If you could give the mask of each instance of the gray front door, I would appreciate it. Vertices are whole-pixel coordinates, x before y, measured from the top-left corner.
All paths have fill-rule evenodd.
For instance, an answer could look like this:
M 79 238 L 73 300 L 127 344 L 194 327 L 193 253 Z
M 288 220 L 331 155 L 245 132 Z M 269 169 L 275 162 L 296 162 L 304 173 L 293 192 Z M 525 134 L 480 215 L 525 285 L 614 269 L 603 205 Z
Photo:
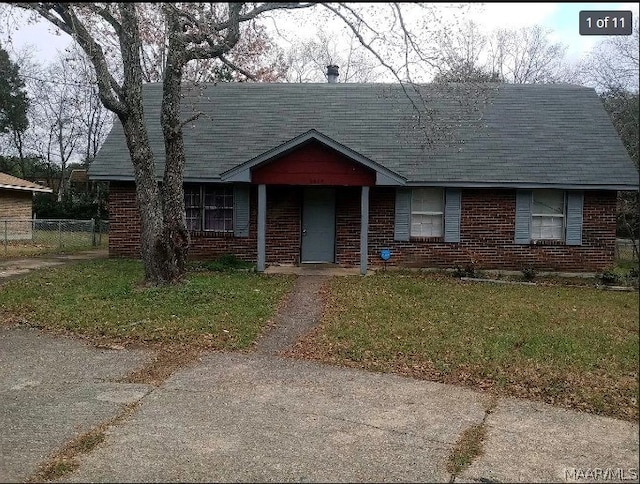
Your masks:
M 305 188 L 303 200 L 302 225 L 301 262 L 334 262 L 335 246 L 335 190 L 331 188 L 317 188 Z

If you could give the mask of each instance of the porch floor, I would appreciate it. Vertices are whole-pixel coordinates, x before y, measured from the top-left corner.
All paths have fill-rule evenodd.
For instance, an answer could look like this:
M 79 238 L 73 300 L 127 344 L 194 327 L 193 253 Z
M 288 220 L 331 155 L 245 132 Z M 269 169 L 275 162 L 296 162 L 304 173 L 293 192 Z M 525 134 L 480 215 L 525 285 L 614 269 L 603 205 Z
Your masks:
M 286 274 L 326 276 L 335 276 L 360 275 L 360 270 L 358 267 L 348 268 L 341 267 L 335 264 L 327 263 L 306 263 L 298 265 L 269 265 L 264 272 L 266 274 Z M 374 269 L 369 269 L 367 272 L 368 275 L 373 273 Z

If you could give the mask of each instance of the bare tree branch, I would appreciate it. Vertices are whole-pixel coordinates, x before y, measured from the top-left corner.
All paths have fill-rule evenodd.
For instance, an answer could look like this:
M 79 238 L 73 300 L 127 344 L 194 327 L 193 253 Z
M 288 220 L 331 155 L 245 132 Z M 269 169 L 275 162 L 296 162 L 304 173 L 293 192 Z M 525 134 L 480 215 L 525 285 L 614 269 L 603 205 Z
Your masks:
M 15 6 L 28 10 L 33 10 L 57 27 L 77 40 L 83 49 L 92 61 L 98 73 L 98 82 L 100 97 L 108 108 L 114 112 L 124 115 L 126 108 L 121 101 L 122 90 L 110 72 L 102 49 L 89 33 L 86 27 L 77 17 L 69 4 L 27 3 L 19 3 Z
M 229 60 L 222 54 L 221 55 L 220 53 L 219 58 L 224 64 L 228 66 L 232 69 L 240 73 L 249 79 L 256 81 L 258 80 L 256 76 L 242 68 L 238 66 Z

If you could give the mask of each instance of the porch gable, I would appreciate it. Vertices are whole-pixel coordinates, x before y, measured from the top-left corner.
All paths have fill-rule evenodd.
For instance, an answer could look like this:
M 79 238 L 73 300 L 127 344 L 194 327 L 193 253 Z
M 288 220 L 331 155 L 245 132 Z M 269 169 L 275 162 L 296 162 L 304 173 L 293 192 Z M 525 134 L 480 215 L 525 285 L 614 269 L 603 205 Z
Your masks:
M 370 183 L 356 183 L 360 179 L 371 182 L 370 177 L 375 175 L 375 183 L 371 183 L 379 186 L 402 186 L 406 184 L 405 178 L 315 130 L 312 129 L 288 141 L 267 151 L 255 158 L 239 165 L 221 174 L 221 182 L 238 182 L 261 183 L 253 179 L 253 175 L 257 172 L 259 176 L 271 179 L 277 175 L 281 177 L 287 176 L 293 179 L 305 178 L 315 183 L 288 182 L 284 184 L 299 184 L 328 185 L 333 184 L 325 178 L 325 182 L 318 182 L 318 170 L 330 167 L 333 171 L 332 176 L 344 180 L 347 174 L 348 185 L 369 186 Z M 298 167 L 294 173 L 281 173 L 277 170 L 266 168 L 273 162 L 277 163 L 277 167 L 291 169 L 291 165 L 295 165 L 297 156 L 305 151 L 316 156 L 315 162 L 305 164 L 310 173 L 304 175 Z M 321 152 L 323 157 L 317 158 Z

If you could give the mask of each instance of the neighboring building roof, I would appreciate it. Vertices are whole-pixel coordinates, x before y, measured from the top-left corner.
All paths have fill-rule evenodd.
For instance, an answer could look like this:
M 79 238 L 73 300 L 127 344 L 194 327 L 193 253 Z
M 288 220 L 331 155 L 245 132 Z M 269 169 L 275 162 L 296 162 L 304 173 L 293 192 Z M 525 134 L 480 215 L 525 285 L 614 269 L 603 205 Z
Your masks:
M 186 153 L 185 181 L 221 181 L 221 175 L 243 164 L 258 160 L 270 151 L 276 152 L 296 138 L 312 130 L 321 136 L 394 173 L 408 185 L 421 184 L 457 186 L 534 187 L 634 189 L 638 188 L 638 174 L 594 89 L 568 85 L 457 84 L 410 86 L 395 84 L 333 84 L 221 83 L 185 91 L 182 108 L 185 117 L 194 112 L 202 112 L 201 117 L 183 127 Z M 116 123 L 89 171 L 90 179 L 133 180 L 133 171 L 120 123 Z M 156 158 L 158 179 L 162 177 L 164 166 L 164 148 L 160 116 L 162 89 L 161 84 L 146 84 L 144 88 L 145 108 L 151 145 Z
M 41 192 L 52 193 L 52 189 L 43 186 L 23 179 L 18 178 L 8 174 L 0 172 L 0 189 L 5 189 L 36 192 Z
M 88 183 L 87 169 L 73 169 L 70 174 L 68 179 L 69 183 Z

